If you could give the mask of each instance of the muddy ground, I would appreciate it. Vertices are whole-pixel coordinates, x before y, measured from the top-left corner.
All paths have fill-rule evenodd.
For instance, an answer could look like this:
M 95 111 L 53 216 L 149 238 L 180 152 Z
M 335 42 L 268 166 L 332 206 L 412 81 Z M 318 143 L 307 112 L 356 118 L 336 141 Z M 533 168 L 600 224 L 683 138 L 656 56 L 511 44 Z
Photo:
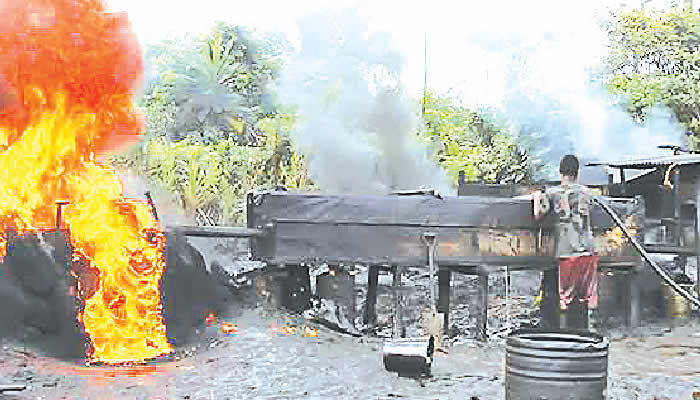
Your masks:
M 84 367 L 79 361 L 71 362 L 42 357 L 16 343 L 5 343 L 0 352 L 0 376 L 4 382 L 26 385 L 26 390 L 0 396 L 4 400 L 35 399 L 140 399 L 319 399 L 504 399 L 504 342 L 498 339 L 485 343 L 466 340 L 447 348 L 448 354 L 437 353 L 432 378 L 421 380 L 402 378 L 384 371 L 381 360 L 381 339 L 351 337 L 320 327 L 318 338 L 281 333 L 276 328 L 289 323 L 304 325 L 304 321 L 286 317 L 264 317 L 259 310 L 251 310 L 227 321 L 238 324 L 237 335 L 223 335 L 215 327 L 205 328 L 201 341 L 188 351 L 179 350 L 177 359 L 136 367 Z M 630 337 L 619 332 L 610 335 L 609 399 L 691 399 L 694 390 L 700 391 L 700 325 L 688 325 L 672 329 L 648 327 Z
M 474 296 L 468 278 L 457 278 L 453 293 L 455 305 L 450 315 L 456 338 L 445 345 L 447 353 L 436 353 L 432 377 L 420 380 L 401 378 L 384 370 L 381 351 L 382 339 L 377 337 L 355 337 L 319 326 L 300 317 L 282 313 L 254 300 L 255 284 L 249 273 L 260 268 L 258 264 L 241 262 L 227 266 L 230 255 L 217 257 L 218 250 L 199 245 L 210 271 L 213 262 L 219 262 L 240 290 L 231 300 L 229 314 L 218 321 L 238 324 L 238 334 L 225 335 L 216 326 L 204 327 L 192 343 L 178 349 L 172 357 L 146 366 L 128 367 L 84 366 L 84 360 L 59 360 L 47 357 L 17 341 L 5 341 L 0 348 L 0 384 L 16 384 L 24 386 L 24 390 L 0 395 L 0 400 L 41 399 L 93 399 L 97 400 L 130 399 L 146 400 L 195 399 L 207 400 L 248 399 L 504 399 L 505 334 L 495 335 L 486 343 L 470 339 L 475 314 L 463 303 Z M 606 333 L 610 340 L 609 399 L 669 399 L 690 400 L 694 391 L 700 391 L 700 323 L 688 323 L 671 329 L 667 322 L 634 330 L 618 329 Z M 498 332 L 533 310 L 532 295 L 538 291 L 539 278 L 522 275 L 514 279 L 521 284 L 512 288 L 510 306 L 505 306 L 500 276 L 494 276 L 490 285 L 493 295 L 489 302 L 489 331 Z M 422 276 L 407 279 L 407 308 L 412 309 L 422 306 L 427 295 Z M 380 287 L 377 311 L 380 324 L 389 324 L 393 299 L 390 289 Z M 318 337 L 304 337 L 298 334 L 282 333 L 281 328 L 290 324 L 318 328 Z M 360 283 L 357 293 L 358 312 L 364 293 Z M 359 269 L 356 282 L 366 282 L 365 271 Z M 411 315 L 406 315 L 407 324 L 415 322 Z M 379 279 L 390 283 L 389 276 Z

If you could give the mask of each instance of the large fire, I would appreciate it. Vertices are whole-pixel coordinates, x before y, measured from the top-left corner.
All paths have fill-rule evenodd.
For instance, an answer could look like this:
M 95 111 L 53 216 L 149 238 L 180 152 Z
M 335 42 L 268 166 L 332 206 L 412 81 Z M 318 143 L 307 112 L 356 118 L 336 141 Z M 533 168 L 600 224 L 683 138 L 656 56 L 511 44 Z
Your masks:
M 171 352 L 162 317 L 159 284 L 165 265 L 163 256 L 164 236 L 147 203 L 125 198 L 116 171 L 97 161 L 98 156 L 115 150 L 115 146 L 138 140 L 143 133 L 144 125 L 132 102 L 134 89 L 139 82 L 142 71 L 141 50 L 124 15 L 107 14 L 100 0 L 4 0 L 0 6 L 0 199 L 0 227 L 4 233 L 9 227 L 20 233 L 52 229 L 56 224 L 56 199 L 69 200 L 64 212 L 64 227 L 70 234 L 74 262 L 81 262 L 97 273 L 97 284 L 84 296 L 78 318 L 90 340 L 88 356 L 91 361 L 112 364 L 143 361 Z M 5 238 L 0 238 L 0 257 L 5 255 Z
M 621 227 L 616 226 L 606 231 L 596 239 L 596 247 L 599 252 L 603 254 L 611 254 L 619 250 L 626 241 L 627 240 L 623 233 Z M 624 221 L 626 229 L 633 236 L 638 236 L 638 226 L 637 219 L 634 215 L 630 215 Z

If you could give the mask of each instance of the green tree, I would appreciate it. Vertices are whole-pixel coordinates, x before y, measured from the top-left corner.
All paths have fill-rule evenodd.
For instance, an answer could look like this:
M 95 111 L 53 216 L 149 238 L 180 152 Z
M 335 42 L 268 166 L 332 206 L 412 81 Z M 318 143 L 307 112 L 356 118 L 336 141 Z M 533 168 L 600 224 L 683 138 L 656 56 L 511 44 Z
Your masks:
M 147 133 L 143 141 L 128 151 L 112 158 L 112 163 L 145 177 L 153 184 L 174 193 L 181 201 L 181 206 L 202 225 L 243 223 L 245 195 L 249 190 L 259 187 L 282 185 L 292 188 L 307 188 L 313 184 L 306 177 L 304 159 L 292 151 L 293 142 L 288 135 L 295 121 L 293 113 L 276 104 L 271 87 L 280 65 L 279 57 L 287 46 L 283 38 L 272 35 L 255 37 L 241 28 L 217 24 L 208 35 L 200 37 L 188 36 L 166 40 L 149 48 L 146 58 L 148 83 L 138 102 L 146 117 Z
M 691 146 L 696 147 L 700 132 L 700 54 L 700 15 L 689 10 L 677 10 L 661 13 L 646 13 L 642 11 L 620 12 L 608 26 L 611 53 L 607 63 L 608 69 L 606 79 L 609 90 L 614 94 L 620 95 L 621 100 L 628 110 L 639 122 L 643 121 L 653 105 L 663 105 L 669 107 L 683 126 L 691 135 Z
M 186 36 L 165 41 L 150 48 L 147 53 L 147 64 L 151 66 L 150 74 L 153 79 L 147 87 L 142 104 L 147 112 L 152 111 L 158 116 L 168 116 L 153 133 L 160 135 L 165 133 L 173 140 L 180 140 L 189 136 L 197 142 L 212 143 L 231 137 L 244 144 L 254 143 L 258 139 L 257 120 L 276 114 L 271 85 L 280 67 L 279 57 L 281 50 L 270 45 L 282 39 L 269 40 L 259 39 L 253 34 L 240 27 L 234 27 L 218 22 L 209 34 L 201 37 Z
M 460 105 L 456 99 L 428 92 L 422 103 L 425 110 L 424 119 L 426 126 L 421 138 L 435 149 L 435 158 L 446 171 L 452 182 L 457 182 L 458 171 L 464 169 L 467 181 L 483 180 L 492 183 L 515 183 L 528 178 L 531 174 L 526 151 L 519 149 L 509 128 L 495 110 L 486 109 L 476 112 Z

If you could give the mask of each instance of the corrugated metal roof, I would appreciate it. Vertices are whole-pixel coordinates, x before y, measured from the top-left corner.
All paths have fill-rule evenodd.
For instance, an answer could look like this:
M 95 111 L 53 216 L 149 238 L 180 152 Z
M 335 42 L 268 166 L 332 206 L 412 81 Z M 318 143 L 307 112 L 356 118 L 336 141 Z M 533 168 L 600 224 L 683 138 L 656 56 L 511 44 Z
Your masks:
M 700 164 L 700 154 L 681 154 L 683 155 L 662 156 L 618 161 L 604 162 L 597 162 L 585 164 L 590 166 L 601 165 L 605 165 L 616 168 L 641 169 L 647 169 L 655 167 L 671 165 L 673 163 L 680 165 Z

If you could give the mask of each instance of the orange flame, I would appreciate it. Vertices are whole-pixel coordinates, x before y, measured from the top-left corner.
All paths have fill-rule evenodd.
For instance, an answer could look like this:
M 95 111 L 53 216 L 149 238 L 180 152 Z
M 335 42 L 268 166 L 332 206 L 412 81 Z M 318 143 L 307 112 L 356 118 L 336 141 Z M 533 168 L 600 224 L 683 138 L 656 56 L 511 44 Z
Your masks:
M 64 218 L 76 259 L 86 260 L 91 270 L 97 271 L 97 283 L 84 302 L 79 318 L 92 344 L 87 356 L 91 361 L 109 363 L 139 362 L 171 352 L 161 314 L 159 283 L 165 264 L 162 252 L 166 241 L 146 202 L 126 199 L 115 170 L 94 160 L 96 155 L 113 151 L 116 145 L 139 140 L 145 125 L 133 105 L 133 89 L 138 84 L 142 71 L 141 51 L 124 15 L 107 14 L 101 0 L 4 0 L 0 7 L 0 114 L 0 229 L 14 228 L 18 233 L 52 229 L 55 225 L 55 199 L 67 199 L 70 203 L 65 209 Z M 4 256 L 5 242 L 4 237 L 0 241 L 0 255 Z
M 238 333 L 238 328 L 235 324 L 229 323 L 222 323 L 221 327 L 220 328 L 222 333 L 227 334 L 234 334 Z

